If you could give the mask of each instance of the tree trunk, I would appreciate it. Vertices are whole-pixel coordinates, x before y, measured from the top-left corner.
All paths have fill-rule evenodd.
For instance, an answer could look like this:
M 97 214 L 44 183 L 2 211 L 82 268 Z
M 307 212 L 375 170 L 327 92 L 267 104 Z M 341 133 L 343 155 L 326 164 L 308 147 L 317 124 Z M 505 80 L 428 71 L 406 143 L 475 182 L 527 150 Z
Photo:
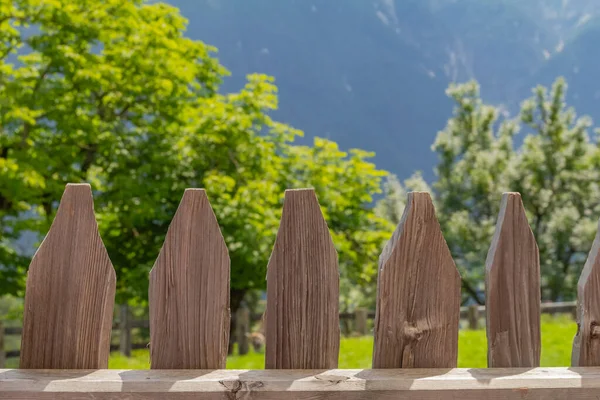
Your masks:
M 230 356 L 233 352 L 233 346 L 235 342 L 236 334 L 236 315 L 237 311 L 240 307 L 246 293 L 246 289 L 230 289 L 230 305 L 231 319 L 229 340 L 228 353 Z

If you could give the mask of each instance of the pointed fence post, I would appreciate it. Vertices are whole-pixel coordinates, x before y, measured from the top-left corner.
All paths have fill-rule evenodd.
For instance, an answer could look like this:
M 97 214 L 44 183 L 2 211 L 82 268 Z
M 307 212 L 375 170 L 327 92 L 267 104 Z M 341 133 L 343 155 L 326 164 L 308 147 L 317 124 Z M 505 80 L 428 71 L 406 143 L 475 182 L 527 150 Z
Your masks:
M 315 194 L 312 189 L 286 190 L 281 222 L 274 247 L 268 264 L 267 281 L 266 342 L 266 369 L 328 369 L 337 368 L 340 336 L 339 323 L 339 274 L 337 256 L 327 225 L 323 217 Z
M 430 195 L 422 192 L 409 193 L 403 216 L 396 230 L 380 256 L 379 266 L 377 302 L 374 333 L 373 368 L 447 368 L 456 367 L 458 350 L 458 334 L 460 315 L 461 285 L 460 277 L 441 231 Z
M 121 354 L 127 357 L 131 357 L 132 344 L 131 335 L 131 320 L 130 315 L 129 308 L 127 304 L 122 304 L 120 307 L 119 326 L 120 330 L 119 345 Z
M 578 282 L 577 293 L 577 333 L 574 340 L 572 352 L 572 366 L 587 367 L 600 366 L 600 256 L 600 225 Z
M 250 313 L 248 308 L 244 304 L 237 310 L 236 321 L 236 332 L 238 348 L 238 355 L 246 355 L 249 351 L 249 341 L 247 336 L 250 332 Z
M 90 369 L 107 368 L 109 355 L 116 280 L 114 270 L 99 234 L 93 208 L 92 192 L 88 184 L 68 184 L 62 197 L 56 216 L 48 233 L 31 261 L 27 278 L 20 358 L 20 369 Z
M 368 334 L 367 321 L 367 310 L 363 308 L 357 308 L 354 313 L 355 329 L 354 329 L 360 336 L 364 336 Z
M 540 264 L 538 247 L 527 220 L 520 193 L 505 193 L 503 196 L 495 232 L 486 261 L 486 327 L 488 342 L 488 364 L 489 368 L 502 367 L 538 367 L 540 362 Z
M 469 329 L 472 330 L 477 330 L 479 327 L 479 312 L 477 303 L 469 306 L 468 311 L 468 319 Z
M 225 369 L 229 336 L 230 320 L 229 295 L 230 261 L 226 245 L 204 189 L 187 189 L 169 228 L 161 251 L 150 274 L 149 300 L 150 312 L 150 348 L 152 369 Z

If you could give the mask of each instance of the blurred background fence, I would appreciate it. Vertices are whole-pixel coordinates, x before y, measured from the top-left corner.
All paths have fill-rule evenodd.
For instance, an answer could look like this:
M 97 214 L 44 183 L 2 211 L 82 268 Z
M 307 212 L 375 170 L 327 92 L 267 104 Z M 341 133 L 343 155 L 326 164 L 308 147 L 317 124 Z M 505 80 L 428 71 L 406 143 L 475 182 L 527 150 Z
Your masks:
M 117 315 L 113 323 L 113 332 L 111 340 L 111 351 L 119 351 L 123 356 L 130 357 L 132 350 L 147 348 L 149 344 L 149 320 L 132 317 L 132 309 L 126 305 L 120 305 L 116 313 Z M 252 313 L 247 307 L 243 307 L 238 310 L 235 317 L 237 326 L 236 333 L 231 339 L 230 353 L 236 346 L 238 355 L 244 355 L 249 352 L 254 337 L 258 346 L 265 344 L 260 342 L 260 335 L 251 335 L 252 331 L 260 334 L 262 313 Z M 352 312 L 340 313 L 340 329 L 344 337 L 372 335 L 373 323 L 375 316 L 375 311 L 360 308 Z M 0 346 L 3 350 L 0 354 L 0 368 L 4 367 L 6 358 L 19 358 L 21 328 L 17 321 L 0 321 Z M 477 305 L 461 306 L 460 319 L 460 329 L 478 330 L 485 326 L 485 306 Z M 541 303 L 541 313 L 550 315 L 569 314 L 575 321 L 576 305 L 575 301 L 567 302 Z M 142 310 L 136 310 L 138 315 L 145 312 Z

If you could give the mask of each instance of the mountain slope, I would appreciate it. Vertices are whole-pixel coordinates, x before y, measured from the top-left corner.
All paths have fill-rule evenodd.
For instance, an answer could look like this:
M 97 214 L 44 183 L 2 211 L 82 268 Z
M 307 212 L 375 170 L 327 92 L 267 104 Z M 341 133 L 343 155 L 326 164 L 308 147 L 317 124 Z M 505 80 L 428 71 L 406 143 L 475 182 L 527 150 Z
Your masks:
M 593 1 L 535 0 L 525 2 L 514 0 L 312 0 L 170 0 L 190 20 L 188 35 L 219 47 L 218 57 L 233 74 L 225 83 L 225 90 L 236 90 L 242 85 L 246 74 L 256 72 L 273 75 L 280 90 L 280 107 L 275 116 L 305 131 L 308 141 L 314 136 L 330 137 L 344 148 L 357 147 L 377 152 L 376 161 L 379 167 L 406 177 L 415 170 L 423 170 L 427 179 L 431 177 L 436 158 L 429 147 L 453 109 L 443 92 L 450 82 L 475 78 L 482 84 L 483 97 L 514 112 L 523 96 L 523 87 L 564 69 L 557 60 L 564 44 L 598 8 Z
M 564 50 L 552 57 L 520 91 L 525 95 L 529 95 L 531 87 L 538 84 L 549 86 L 557 76 L 564 76 L 569 84 L 567 99 L 568 104 L 574 107 L 579 115 L 591 115 L 596 122 L 600 122 L 600 56 L 596 50 L 600 41 L 600 20 L 593 21 L 566 45 Z
M 428 63 L 421 53 L 380 20 L 370 2 L 333 2 L 329 0 L 306 2 L 284 0 L 276 2 L 265 0 L 220 2 L 218 7 L 194 7 L 188 2 L 173 1 L 191 21 L 189 35 L 215 45 L 219 48 L 219 58 L 233 73 L 226 87 L 231 89 L 239 87 L 247 73 L 262 72 L 275 76 L 280 92 L 280 110 L 276 117 L 306 131 L 307 140 L 314 136 L 328 137 L 338 141 L 343 148 L 358 147 L 376 152 L 380 167 L 398 171 L 407 171 L 432 165 L 432 155 L 429 148 L 437 129 L 442 126 L 449 113 L 449 104 L 443 93 L 448 81 L 432 75 L 424 68 Z M 422 24 L 433 25 L 431 21 L 415 7 L 414 18 L 421 18 Z M 431 108 L 447 112 L 431 112 Z

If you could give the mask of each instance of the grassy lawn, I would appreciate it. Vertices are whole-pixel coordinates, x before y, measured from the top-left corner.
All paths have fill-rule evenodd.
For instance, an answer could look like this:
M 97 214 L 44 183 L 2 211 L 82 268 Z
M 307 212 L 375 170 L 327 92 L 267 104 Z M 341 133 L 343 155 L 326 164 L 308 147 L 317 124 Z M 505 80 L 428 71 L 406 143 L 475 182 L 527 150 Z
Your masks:
M 552 317 L 543 314 L 542 321 L 542 345 L 541 366 L 570 366 L 572 341 L 576 331 L 576 324 L 568 316 Z M 459 334 L 459 355 L 458 366 L 468 368 L 485 368 L 487 363 L 486 358 L 486 338 L 484 330 L 473 331 L 461 330 Z M 362 337 L 360 338 L 342 338 L 341 342 L 339 362 L 339 368 L 370 368 L 371 362 L 373 341 L 372 337 Z M 109 363 L 109 368 L 124 369 L 149 369 L 149 354 L 147 350 L 138 350 L 133 352 L 133 357 L 129 359 L 122 356 L 117 353 L 112 354 Z M 244 356 L 233 355 L 228 358 L 227 369 L 264 369 L 264 354 L 257 354 L 251 350 L 249 354 Z
M 569 316 L 552 317 L 548 315 L 542 315 L 542 343 L 541 366 L 569 366 L 570 362 L 572 342 L 576 331 L 576 325 Z M 458 366 L 468 368 L 485 368 L 487 363 L 486 358 L 487 348 L 485 330 L 475 331 L 463 330 L 459 331 L 459 353 Z M 339 368 L 370 368 L 371 363 L 373 340 L 371 336 L 355 338 L 342 338 L 340 347 Z M 122 357 L 118 352 L 112 353 L 109 362 L 109 368 L 120 369 L 149 369 L 149 350 L 134 350 L 131 358 Z M 255 353 L 251 350 L 249 354 L 243 356 L 235 355 L 228 357 L 227 368 L 232 369 L 264 369 L 264 353 Z M 6 336 L 6 349 L 18 349 L 19 336 Z M 13 358 L 6 360 L 6 368 L 18 368 L 18 358 Z

